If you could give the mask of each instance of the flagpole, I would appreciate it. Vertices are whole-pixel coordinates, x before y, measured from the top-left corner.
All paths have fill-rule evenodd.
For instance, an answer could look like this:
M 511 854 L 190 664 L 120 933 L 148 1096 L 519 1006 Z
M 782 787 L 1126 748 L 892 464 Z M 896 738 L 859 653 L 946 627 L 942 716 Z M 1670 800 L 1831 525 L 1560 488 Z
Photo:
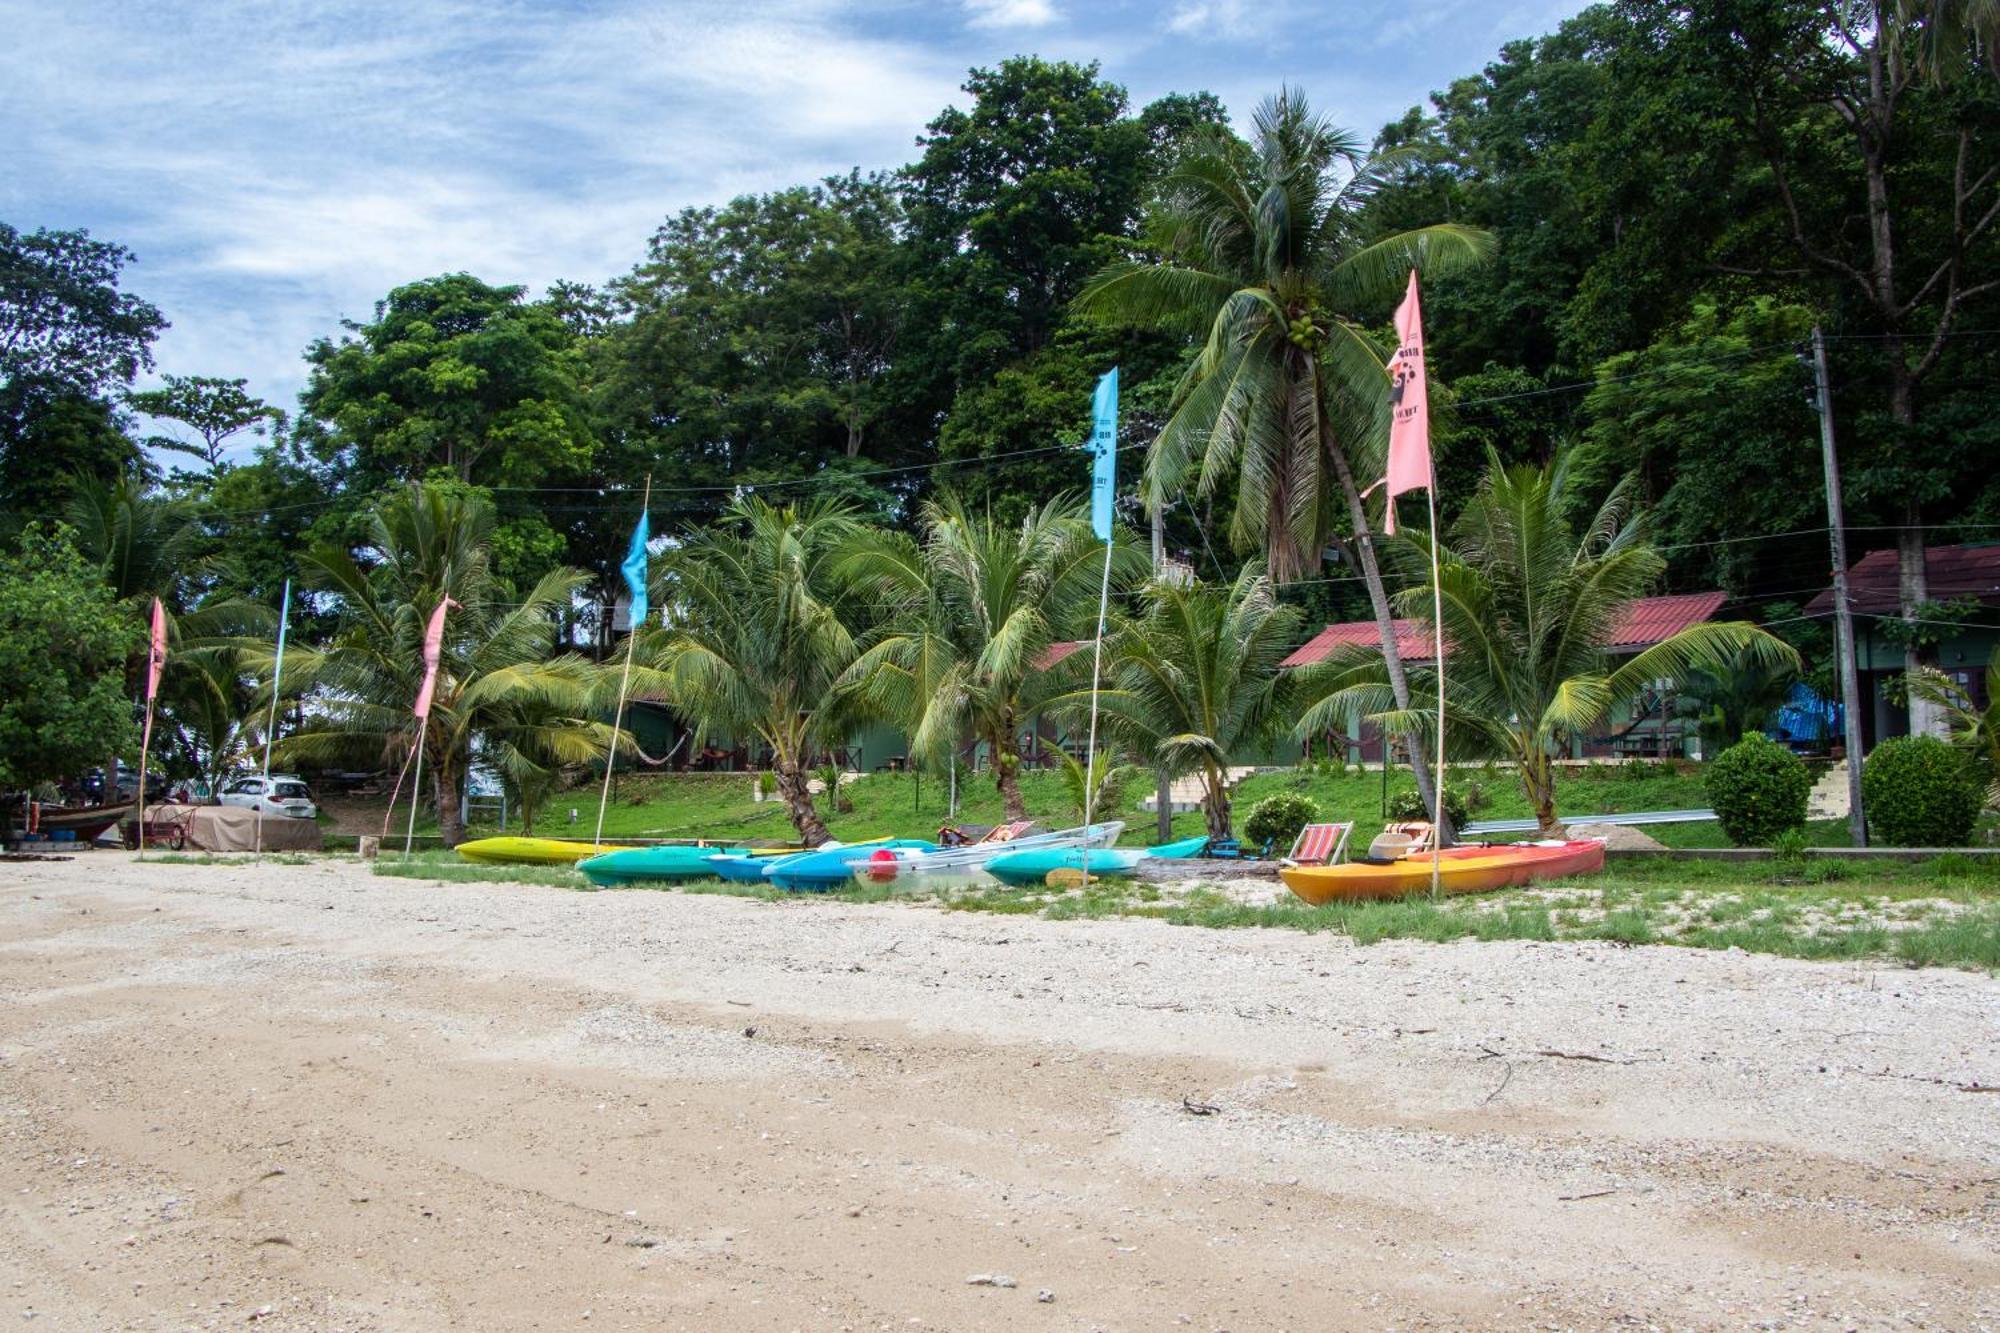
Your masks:
M 408 861 L 411 856 L 415 820 L 420 801 L 420 789 L 423 751 L 427 734 L 428 710 L 421 719 L 419 732 L 414 753 L 415 771 L 412 780 L 412 795 L 409 811 L 403 860 Z
M 278 634 L 272 686 L 272 699 L 269 714 L 263 760 L 256 832 L 256 852 L 261 854 L 261 836 L 265 816 L 264 803 L 269 800 L 269 782 L 272 744 L 277 712 L 288 616 L 290 583 L 289 577 L 285 582 L 281 604 L 281 616 Z
M 1101 674 L 1103 640 L 1108 608 L 1108 588 L 1115 542 L 1107 538 L 1100 592 L 1100 605 L 1096 628 L 1089 728 L 1084 770 L 1084 826 L 1081 858 L 1084 889 L 1089 886 L 1089 861 L 1095 788 L 1094 776 L 1095 740 L 1097 728 L 1099 686 Z
M 146 827 L 146 782 L 150 741 L 154 718 L 154 698 L 149 694 L 142 738 L 142 747 L 139 759 L 138 786 L 137 792 L 138 804 L 138 859 L 143 860 L 145 847 Z M 115 767 L 113 777 L 113 788 L 115 800 Z
M 1437 707 L 1437 760 L 1434 780 L 1435 806 L 1433 810 L 1431 888 L 1434 896 L 1440 892 L 1441 870 L 1441 840 L 1445 817 L 1446 770 L 1445 765 L 1445 652 L 1442 634 L 1442 607 L 1435 477 L 1433 473 L 1433 484 L 1426 490 L 1430 523 L 1430 538 L 1434 601 L 1433 628 L 1438 698 Z
M 627 648 L 614 715 L 614 723 L 607 751 L 604 779 L 600 799 L 600 807 L 593 839 L 593 847 L 601 846 L 602 832 L 608 801 L 610 784 L 615 765 L 616 749 L 636 643 L 639 624 L 628 616 L 628 633 Z M 642 522 L 649 513 L 651 474 L 646 479 L 642 502 Z

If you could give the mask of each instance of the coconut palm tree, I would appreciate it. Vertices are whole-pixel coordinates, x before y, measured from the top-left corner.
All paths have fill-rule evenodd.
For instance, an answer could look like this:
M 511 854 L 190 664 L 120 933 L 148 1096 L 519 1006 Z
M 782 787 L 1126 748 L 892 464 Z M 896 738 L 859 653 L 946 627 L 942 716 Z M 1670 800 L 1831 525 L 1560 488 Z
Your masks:
M 1662 679 L 1681 681 L 1697 670 L 1720 671 L 1733 662 L 1759 667 L 1798 667 L 1792 647 L 1745 621 L 1696 625 L 1619 662 L 1603 648 L 1624 606 L 1653 587 L 1666 563 L 1642 538 L 1624 485 L 1614 489 L 1579 533 L 1572 525 L 1565 463 L 1507 468 L 1493 455 L 1481 487 L 1454 525 L 1452 549 L 1439 551 L 1446 660 L 1446 743 L 1454 757 L 1504 759 L 1514 765 L 1543 832 L 1558 832 L 1554 762 L 1605 722 L 1614 706 Z M 1298 685 L 1306 701 L 1294 734 L 1304 738 L 1363 715 L 1387 729 L 1421 734 L 1432 726 L 1430 710 L 1399 705 L 1379 661 L 1353 652 L 1301 670 Z M 1408 613 L 1429 617 L 1432 591 L 1420 586 L 1399 595 Z M 1411 559 L 1429 562 L 1428 535 L 1406 536 Z M 1435 698 L 1435 674 L 1423 672 L 1418 695 Z
M 1141 614 L 1121 622 L 1106 647 L 1109 686 L 1099 692 L 1100 730 L 1114 742 L 1171 778 L 1199 774 L 1204 790 L 1202 805 L 1208 833 L 1227 838 L 1233 828 L 1227 775 L 1232 757 L 1284 728 L 1291 679 L 1280 664 L 1297 642 L 1302 612 L 1278 601 L 1272 581 L 1254 560 L 1229 588 L 1197 581 L 1158 580 L 1145 587 Z M 1087 679 L 1050 706 L 1078 716 L 1089 707 Z
M 483 499 L 420 483 L 392 495 L 374 513 L 366 559 L 340 547 L 319 547 L 300 562 L 306 580 L 341 603 L 342 623 L 326 646 L 288 651 L 282 676 L 285 692 L 306 700 L 305 724 L 276 747 L 287 761 L 372 763 L 399 769 L 420 734 L 412 709 L 421 684 L 423 639 L 431 613 L 443 597 L 459 604 L 447 612 L 438 679 L 425 740 L 422 771 L 430 778 L 440 832 L 447 846 L 462 840 L 461 796 L 475 747 L 532 754 L 542 764 L 583 764 L 605 759 L 614 739 L 611 727 L 598 720 L 612 690 L 606 670 L 574 653 L 557 654 L 557 624 L 588 576 L 577 570 L 556 568 L 521 595 L 495 576 L 492 566 L 493 507 Z M 255 660 L 268 680 L 271 655 L 267 649 Z
M 1147 457 L 1145 484 L 1149 507 L 1158 508 L 1199 464 L 1198 491 L 1206 496 L 1234 471 L 1239 485 L 1229 535 L 1239 550 L 1262 550 L 1273 578 L 1285 583 L 1312 574 L 1334 530 L 1334 513 L 1344 503 L 1352 545 L 1371 599 L 1387 670 L 1400 707 L 1408 707 L 1408 689 L 1358 476 L 1378 476 L 1387 423 L 1387 378 L 1382 355 L 1360 326 L 1362 313 L 1387 309 L 1414 268 L 1433 276 L 1469 267 L 1489 252 L 1488 235 L 1447 222 L 1369 240 L 1362 229 L 1361 206 L 1410 159 L 1399 150 L 1369 156 L 1361 140 L 1316 116 L 1294 90 L 1284 90 L 1257 109 L 1251 145 L 1222 132 L 1186 152 L 1162 179 L 1143 239 L 1149 255 L 1108 265 L 1077 298 L 1080 309 L 1107 320 L 1177 329 L 1204 340 L 1175 390 L 1171 415 Z M 1413 765 L 1426 805 L 1432 805 L 1428 770 L 1419 755 Z
M 913 752 L 941 762 L 969 737 L 986 743 L 1008 820 L 1027 818 L 1018 779 L 1020 732 L 1050 691 L 1044 667 L 1050 646 L 1065 632 L 1085 632 L 1095 614 L 1105 552 L 1078 503 L 1066 497 L 1050 500 L 1011 526 L 948 495 L 922 505 L 919 537 L 877 531 L 864 533 L 840 563 L 842 574 L 893 616 L 848 673 L 875 711 L 908 729 Z M 1138 550 L 1120 545 L 1113 553 L 1115 576 L 1129 577 L 1146 563 Z
M 779 793 L 801 838 L 810 845 L 825 841 L 828 833 L 809 792 L 810 767 L 817 754 L 842 742 L 853 717 L 854 691 L 842 686 L 860 648 L 845 619 L 844 587 L 834 568 L 842 550 L 855 539 L 857 524 L 846 508 L 829 504 L 777 507 L 751 497 L 735 502 L 715 527 L 693 530 L 664 563 L 672 624 L 650 649 L 659 693 L 695 722 L 697 746 L 716 734 L 739 740 L 755 735 L 770 749 Z
M 1786 662 L 1764 660 L 1744 652 L 1713 668 L 1699 668 L 1686 673 L 1679 685 L 1679 713 L 1695 719 L 1704 754 L 1712 757 L 1765 725 L 1771 717 L 1786 706 L 1800 677 L 1797 669 Z
M 1952 742 L 1970 754 L 1988 779 L 1987 805 L 2000 810 L 2000 649 L 1995 650 L 1986 669 L 1985 684 L 1986 705 L 1979 706 L 1968 689 L 1944 672 L 1932 667 L 1924 667 L 1907 674 L 1903 681 L 1909 694 L 1932 704 L 1943 719 Z

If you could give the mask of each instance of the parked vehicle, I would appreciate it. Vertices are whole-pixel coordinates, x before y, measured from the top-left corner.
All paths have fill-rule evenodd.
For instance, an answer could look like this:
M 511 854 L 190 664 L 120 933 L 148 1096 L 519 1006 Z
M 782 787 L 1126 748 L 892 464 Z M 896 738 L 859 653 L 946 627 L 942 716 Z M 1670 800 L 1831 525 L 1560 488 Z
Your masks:
M 258 810 L 268 815 L 280 815 L 293 818 L 314 819 L 319 813 L 306 784 L 295 775 L 273 775 L 268 779 L 254 776 L 236 779 L 224 783 L 218 798 L 220 804 Z

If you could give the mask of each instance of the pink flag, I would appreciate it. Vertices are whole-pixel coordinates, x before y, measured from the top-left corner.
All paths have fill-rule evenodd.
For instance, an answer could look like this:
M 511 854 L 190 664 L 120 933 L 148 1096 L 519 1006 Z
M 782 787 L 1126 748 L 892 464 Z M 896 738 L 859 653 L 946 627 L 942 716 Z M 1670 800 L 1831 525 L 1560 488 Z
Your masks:
M 460 605 L 451 599 L 445 597 L 436 607 L 429 622 L 423 648 L 425 671 L 421 687 L 413 710 L 416 717 L 426 719 L 432 703 L 440 661 L 444 621 L 447 608 Z
M 156 697 L 167 655 L 167 627 L 165 613 L 160 601 L 157 597 L 152 601 L 147 693 L 149 702 Z
M 1389 364 L 1391 417 L 1386 478 L 1387 503 L 1384 529 L 1389 535 L 1395 532 L 1395 497 L 1405 491 L 1433 487 L 1433 473 L 1429 439 L 1424 347 L 1417 273 L 1412 269 L 1407 294 L 1394 319 L 1400 343 Z

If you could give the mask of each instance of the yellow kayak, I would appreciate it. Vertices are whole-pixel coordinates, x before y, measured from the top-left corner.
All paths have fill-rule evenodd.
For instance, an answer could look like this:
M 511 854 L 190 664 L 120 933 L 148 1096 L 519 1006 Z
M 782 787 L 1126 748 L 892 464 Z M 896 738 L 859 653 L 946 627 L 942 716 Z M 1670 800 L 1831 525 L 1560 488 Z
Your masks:
M 461 843 L 456 850 L 462 858 L 479 863 L 569 865 L 589 856 L 629 849 L 622 845 L 594 845 L 577 841 L 525 836 L 495 836 Z

